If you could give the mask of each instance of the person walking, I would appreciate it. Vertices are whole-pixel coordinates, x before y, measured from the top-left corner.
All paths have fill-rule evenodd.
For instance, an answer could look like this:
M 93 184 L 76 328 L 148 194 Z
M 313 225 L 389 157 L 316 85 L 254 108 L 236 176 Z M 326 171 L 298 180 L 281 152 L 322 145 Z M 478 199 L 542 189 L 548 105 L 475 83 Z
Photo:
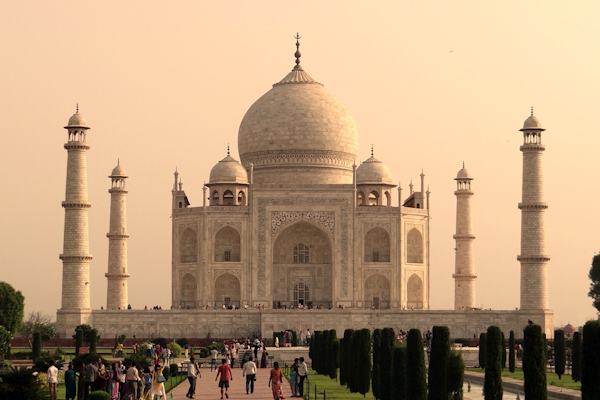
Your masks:
M 214 368 L 216 370 L 217 368 L 216 361 L 217 363 L 218 351 L 214 348 L 210 351 L 211 355 L 211 372 L 212 372 Z
M 108 392 L 111 400 L 119 400 L 120 396 L 120 373 L 121 375 L 120 369 L 118 363 L 114 363 L 112 366 L 111 372 L 109 376 Z
M 295 358 L 293 363 L 290 369 L 290 377 L 289 381 L 292 394 L 291 397 L 298 397 L 298 380 L 299 382 L 298 375 L 298 369 L 299 359 Z
M 187 398 L 193 399 L 195 395 L 196 384 L 197 378 L 201 377 L 201 373 L 199 367 L 195 361 L 195 356 L 191 356 L 189 364 L 188 362 L 187 377 L 190 385 L 188 391 L 186 395 Z
M 126 372 L 126 376 L 127 384 L 129 388 L 129 395 L 128 393 L 129 400 L 138 400 L 139 396 L 138 395 L 138 383 L 141 379 L 140 380 L 139 372 L 134 363 L 132 363 L 129 367 Z
M 49 364 L 50 364 L 49 368 L 47 370 L 47 380 L 50 393 L 51 400 L 55 400 L 57 399 L 56 394 L 56 389 L 58 381 L 58 370 L 55 364 L 54 360 L 51 360 Z
M 303 357 L 300 357 L 298 367 L 298 372 L 297 370 L 299 380 L 298 383 L 298 396 L 303 398 L 304 394 L 304 382 L 308 375 L 308 368 Z
M 73 364 L 69 362 L 67 371 L 65 371 L 64 379 L 65 381 L 65 393 L 66 391 L 65 400 L 75 400 L 77 391 L 76 388 L 76 374 L 73 368 Z
M 282 391 L 282 385 L 283 375 L 278 362 L 273 362 L 273 368 L 270 373 L 270 376 L 268 386 L 271 387 L 274 400 L 279 400 L 284 398 Z
M 250 394 L 254 392 L 254 384 L 256 377 L 256 370 L 257 368 L 251 355 L 248 360 L 243 364 L 243 374 L 246 378 L 246 394 Z
M 164 367 L 160 365 L 155 365 L 153 374 L 152 375 L 152 384 L 150 389 L 146 395 L 146 398 L 150 400 L 154 400 L 155 396 L 160 396 L 162 400 L 167 400 L 165 387 L 164 383 L 166 380 L 163 374 Z
M 227 362 L 227 359 L 223 358 L 222 361 L 221 366 L 219 366 L 217 374 L 215 378 L 215 381 L 219 380 L 219 385 L 221 395 L 221 399 L 223 399 L 223 395 L 224 393 L 226 398 L 229 398 L 228 391 L 230 384 L 231 379 L 232 381 L 232 372 L 230 367 Z
M 93 391 L 94 385 L 96 379 L 97 373 L 97 368 L 92 361 L 88 363 L 84 363 L 83 371 L 84 377 L 84 385 L 83 400 L 87 400 L 91 391 Z

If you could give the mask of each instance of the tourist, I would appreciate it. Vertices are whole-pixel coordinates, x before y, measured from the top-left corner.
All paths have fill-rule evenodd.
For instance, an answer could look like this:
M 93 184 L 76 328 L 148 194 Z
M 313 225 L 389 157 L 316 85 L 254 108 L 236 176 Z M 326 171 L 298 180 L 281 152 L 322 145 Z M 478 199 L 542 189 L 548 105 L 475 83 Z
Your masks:
M 129 400 L 138 400 L 138 383 L 141 379 L 140 380 L 139 372 L 135 365 L 133 362 L 127 370 L 126 375 L 127 384 L 129 389 Z
M 210 351 L 211 355 L 211 371 L 212 373 L 213 369 L 217 369 L 217 367 L 216 362 L 217 364 L 218 351 L 214 348 Z
M 108 384 L 108 391 L 111 400 L 119 400 L 120 396 L 120 373 L 121 375 L 120 369 L 118 363 L 113 363 Z
M 260 368 L 267 368 L 268 356 L 268 352 L 267 354 L 266 350 L 263 350 L 260 363 Z
M 51 400 L 56 400 L 56 389 L 58 381 L 58 370 L 55 364 L 54 360 L 51 360 L 49 364 L 50 364 L 49 368 L 47 370 L 47 380 L 51 398 Z
M 201 377 L 200 369 L 195 361 L 195 357 L 193 355 L 188 364 L 187 373 L 187 377 L 190 385 L 186 395 L 187 398 L 193 399 L 195 394 L 196 382 L 198 377 Z
M 303 357 L 299 357 L 298 371 L 298 375 L 299 379 L 298 384 L 298 391 L 299 397 L 303 397 L 304 395 L 304 382 L 307 377 L 308 373 L 308 368 Z
M 73 368 L 72 363 L 68 363 L 68 368 L 64 375 L 65 386 L 66 396 L 65 395 L 66 400 L 75 400 L 76 396 L 76 374 Z
M 160 396 L 163 400 L 167 400 L 165 387 L 164 383 L 166 380 L 163 374 L 164 367 L 160 365 L 155 365 L 154 370 L 152 374 L 152 382 L 150 390 L 146 393 L 146 397 L 150 400 L 154 400 L 154 396 Z
M 230 347 L 230 351 L 231 367 L 234 368 L 235 361 L 237 357 L 237 351 L 234 344 L 233 343 Z
M 147 366 L 146 366 L 142 375 L 143 389 L 141 398 L 145 398 L 146 396 L 149 392 L 151 388 L 152 384 L 152 374 L 149 367 Z
M 232 372 L 230 367 L 227 363 L 227 360 L 223 357 L 221 366 L 219 366 L 217 374 L 215 378 L 215 381 L 219 380 L 218 387 L 220 388 L 221 398 L 222 400 L 225 392 L 225 398 L 229 398 L 228 392 L 229 384 L 232 379 Z
M 89 363 L 84 363 L 83 371 L 84 379 L 84 395 L 83 400 L 87 400 L 90 392 L 94 390 L 94 385 L 97 375 L 97 368 L 92 361 Z
M 97 372 L 96 380 L 94 386 L 94 390 L 102 390 L 106 391 L 109 379 L 109 371 L 106 370 L 106 368 L 101 359 L 100 359 L 97 364 L 98 371 Z
M 279 338 L 277 335 L 275 338 L 275 347 L 278 348 L 279 348 Z
M 274 362 L 273 367 L 271 371 L 268 385 L 272 390 L 274 400 L 279 400 L 284 398 L 282 391 L 282 385 L 283 375 L 278 362 Z
M 298 367 L 299 359 L 295 358 L 293 363 L 290 369 L 290 375 L 289 380 L 292 396 L 290 397 L 297 397 L 298 377 Z
M 256 379 L 256 365 L 253 360 L 252 356 L 250 356 L 248 361 L 243 364 L 243 374 L 246 378 L 246 393 L 249 394 L 254 392 L 254 383 Z

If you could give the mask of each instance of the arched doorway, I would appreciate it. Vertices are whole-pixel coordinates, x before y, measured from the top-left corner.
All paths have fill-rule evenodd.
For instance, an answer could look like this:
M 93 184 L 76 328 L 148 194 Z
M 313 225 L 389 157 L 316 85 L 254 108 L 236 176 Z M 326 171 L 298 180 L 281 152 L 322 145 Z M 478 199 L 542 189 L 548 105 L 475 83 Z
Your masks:
M 193 308 L 197 308 L 197 289 L 196 278 L 192 274 L 188 273 L 181 278 L 180 287 L 180 307 L 186 309 Z
M 229 273 L 225 273 L 217 278 L 215 282 L 215 303 L 217 306 L 236 307 L 240 307 L 240 283 L 237 277 Z
M 390 262 L 390 237 L 385 229 L 377 227 L 368 231 L 364 240 L 364 262 Z
M 407 309 L 423 309 L 423 283 L 421 278 L 416 274 L 412 274 L 407 283 Z
M 237 230 L 231 227 L 227 226 L 218 231 L 215 236 L 214 255 L 215 262 L 240 262 L 240 236 Z
M 274 308 L 296 306 L 300 303 L 306 306 L 321 306 L 326 307 L 332 304 L 332 252 L 330 239 L 326 233 L 319 228 L 307 222 L 302 221 L 294 224 L 282 231 L 276 239 L 273 246 L 272 291 Z
M 369 277 L 365 282 L 365 304 L 368 308 L 379 309 L 385 309 L 390 308 L 390 284 L 387 278 L 378 274 L 376 274 Z

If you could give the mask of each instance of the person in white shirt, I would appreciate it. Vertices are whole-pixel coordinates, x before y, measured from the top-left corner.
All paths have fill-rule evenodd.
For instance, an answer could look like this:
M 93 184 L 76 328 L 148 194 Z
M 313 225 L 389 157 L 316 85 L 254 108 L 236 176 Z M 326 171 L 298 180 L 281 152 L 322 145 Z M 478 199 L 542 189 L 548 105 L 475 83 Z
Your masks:
M 251 355 L 248 360 L 244 363 L 243 368 L 243 374 L 246 378 L 246 393 L 249 394 L 254 392 L 254 384 L 256 376 L 256 371 L 257 367 L 253 360 Z
M 187 398 L 193 399 L 195 394 L 196 384 L 197 377 L 201 377 L 200 369 L 195 360 L 194 356 L 192 356 L 188 364 L 187 373 L 187 377 L 190 385 L 188 391 L 186 395 Z
M 51 397 L 51 400 L 56 400 L 56 389 L 58 381 L 58 370 L 53 360 L 51 360 L 50 365 L 47 371 L 47 380 Z
M 299 376 L 298 388 L 299 396 L 303 398 L 304 392 L 304 382 L 307 377 L 308 373 L 308 368 L 303 357 L 300 357 L 299 361 L 300 361 L 299 365 L 298 366 L 298 378 Z
M 218 367 L 216 365 L 217 362 L 218 352 L 217 350 L 213 348 L 210 353 L 211 353 L 211 372 Z

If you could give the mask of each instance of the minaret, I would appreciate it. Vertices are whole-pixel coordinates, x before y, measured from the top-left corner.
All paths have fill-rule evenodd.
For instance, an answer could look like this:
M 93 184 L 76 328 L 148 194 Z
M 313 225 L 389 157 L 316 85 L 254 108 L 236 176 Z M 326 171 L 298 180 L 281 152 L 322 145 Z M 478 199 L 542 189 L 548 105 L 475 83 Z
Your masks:
M 109 240 L 108 263 L 108 271 L 105 275 L 107 278 L 107 310 L 127 309 L 128 305 L 128 291 L 127 280 L 129 276 L 127 266 L 127 238 L 130 236 L 127 234 L 126 205 L 126 196 L 128 192 L 126 189 L 126 182 L 127 176 L 119 161 L 109 177 L 111 181 L 111 188 L 107 191 L 111 194 L 110 217 L 110 226 L 107 235 Z
M 81 116 L 77 106 L 76 113 L 71 116 L 66 127 L 68 135 L 68 140 L 64 147 L 68 153 L 65 201 L 61 203 L 65 211 L 63 253 L 59 256 L 63 264 L 62 291 L 62 299 L 61 308 L 57 315 L 57 322 L 58 328 L 65 328 L 74 323 L 73 327 L 83 322 L 82 318 L 85 313 L 90 311 L 90 274 L 89 265 L 92 258 L 89 251 L 89 240 L 88 211 L 91 206 L 88 197 L 87 168 L 87 159 L 86 154 L 90 147 L 86 144 L 86 137 L 89 127 L 85 119 Z
M 531 109 L 531 114 L 525 121 L 522 129 L 524 141 L 520 149 L 523 154 L 522 200 L 519 206 L 521 213 L 521 252 L 518 258 L 521 264 L 521 277 L 520 306 L 522 310 L 544 310 L 549 308 L 547 288 L 547 268 L 546 264 L 550 259 L 545 252 L 545 244 L 544 215 L 548 205 L 543 200 L 542 154 L 545 149 L 540 138 L 544 130 Z
M 473 253 L 473 248 L 475 236 L 472 234 L 471 217 L 471 209 L 470 204 L 473 193 L 471 189 L 471 178 L 463 163 L 463 167 L 458 173 L 455 179 L 457 183 L 457 188 L 454 193 L 457 199 L 456 218 L 456 232 L 454 238 L 456 243 L 455 254 L 455 272 L 453 275 L 455 282 L 455 309 L 460 310 L 471 309 L 475 307 L 475 282 L 476 278 Z

